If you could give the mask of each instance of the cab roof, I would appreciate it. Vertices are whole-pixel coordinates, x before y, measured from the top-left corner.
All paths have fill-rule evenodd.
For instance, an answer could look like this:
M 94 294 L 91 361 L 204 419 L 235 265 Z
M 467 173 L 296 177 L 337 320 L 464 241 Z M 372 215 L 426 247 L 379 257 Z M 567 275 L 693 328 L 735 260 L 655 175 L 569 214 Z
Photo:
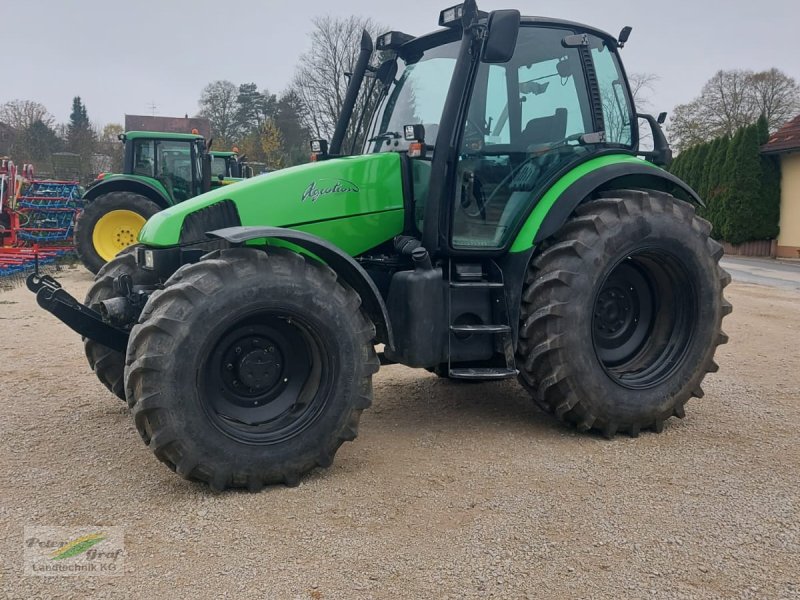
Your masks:
M 185 133 L 155 132 L 147 131 L 129 131 L 124 133 L 125 139 L 150 139 L 173 140 L 204 140 L 203 136 L 197 134 Z
M 617 38 L 607 32 L 589 25 L 562 19 L 534 16 L 520 16 L 520 26 L 537 26 L 562 28 L 592 34 L 602 38 L 608 42 L 615 48 L 617 47 Z M 400 55 L 414 55 L 418 48 L 430 45 L 437 45 L 446 41 L 453 41 L 461 38 L 461 24 L 455 24 L 451 27 L 443 27 L 410 39 L 397 50 Z

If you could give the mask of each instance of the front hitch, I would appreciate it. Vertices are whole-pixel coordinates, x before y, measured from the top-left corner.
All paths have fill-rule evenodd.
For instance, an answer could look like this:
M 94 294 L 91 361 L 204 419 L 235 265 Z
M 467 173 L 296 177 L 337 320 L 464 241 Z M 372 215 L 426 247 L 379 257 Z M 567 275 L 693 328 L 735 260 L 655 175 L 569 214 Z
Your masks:
M 100 313 L 82 304 L 67 292 L 53 277 L 41 274 L 37 271 L 28 276 L 26 283 L 28 289 L 35 293 L 38 304 L 80 335 L 93 340 L 114 350 L 125 353 L 130 332 L 104 322 Z

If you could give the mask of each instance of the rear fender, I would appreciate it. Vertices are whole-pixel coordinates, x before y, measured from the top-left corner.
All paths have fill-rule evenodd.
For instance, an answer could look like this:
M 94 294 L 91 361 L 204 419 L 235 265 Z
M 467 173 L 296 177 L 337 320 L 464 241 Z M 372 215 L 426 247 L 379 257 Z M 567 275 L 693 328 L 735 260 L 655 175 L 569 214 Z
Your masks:
M 594 159 L 566 174 L 543 196 L 525 222 L 510 249 L 512 253 L 527 251 L 533 246 L 553 235 L 564 225 L 579 204 L 590 198 L 598 192 L 616 189 L 650 189 L 670 193 L 679 198 L 700 206 L 705 206 L 698 194 L 687 184 L 672 174 L 650 163 L 628 155 L 612 155 Z

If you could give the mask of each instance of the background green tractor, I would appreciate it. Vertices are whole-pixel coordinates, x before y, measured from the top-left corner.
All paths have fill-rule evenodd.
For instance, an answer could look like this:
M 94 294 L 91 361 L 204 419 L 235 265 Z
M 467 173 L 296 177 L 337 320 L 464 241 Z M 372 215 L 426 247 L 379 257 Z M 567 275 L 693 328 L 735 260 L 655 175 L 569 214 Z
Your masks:
M 315 161 L 204 194 L 154 215 L 141 230 L 140 245 L 114 259 L 99 274 L 83 306 L 47 277 L 29 280 L 40 304 L 86 337 L 86 354 L 99 379 L 129 404 L 139 433 L 158 458 L 181 476 L 209 483 L 215 489 L 297 483 L 303 472 L 330 465 L 339 445 L 356 437 L 360 414 L 372 401 L 372 376 L 383 362 L 428 369 L 444 378 L 477 381 L 517 378 L 538 405 L 577 430 L 636 436 L 645 428 L 660 432 L 670 416 L 683 417 L 687 400 L 702 396 L 701 381 L 717 368 L 713 359 L 717 345 L 727 340 L 719 327 L 731 308 L 722 295 L 730 277 L 718 266 L 723 248 L 709 237 L 710 225 L 694 213 L 701 200 L 689 186 L 658 166 L 671 157 L 657 118 L 636 114 L 619 53 L 631 30 L 616 37 L 588 26 L 553 19 L 522 17 L 514 10 L 479 12 L 473 0 L 441 12 L 439 30 L 417 37 L 396 31 L 380 36 L 376 47 L 388 57 L 378 69 L 368 67 L 374 44 L 365 33 L 330 147 L 323 139 L 311 142 Z M 380 95 L 362 154 L 338 155 L 361 86 Z M 656 149 L 639 152 L 638 116 L 649 122 Z
M 85 266 L 94 273 L 121 251 L 135 242 L 139 232 L 147 219 L 161 210 L 194 197 L 210 189 L 239 181 L 250 172 L 236 152 L 209 151 L 203 136 L 193 134 L 131 131 L 121 136 L 124 146 L 123 172 L 119 174 L 102 174 L 88 189 L 83 198 L 88 202 L 76 225 L 75 242 L 78 255 Z

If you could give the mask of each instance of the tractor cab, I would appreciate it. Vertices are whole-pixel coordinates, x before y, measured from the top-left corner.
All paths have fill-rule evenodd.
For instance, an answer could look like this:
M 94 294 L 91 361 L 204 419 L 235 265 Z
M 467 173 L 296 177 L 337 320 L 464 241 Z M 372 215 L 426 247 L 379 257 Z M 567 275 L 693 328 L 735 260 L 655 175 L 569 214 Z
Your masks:
M 194 134 L 185 134 L 130 131 L 119 136 L 125 145 L 123 169 L 122 175 L 129 175 L 161 188 L 165 200 L 171 203 L 182 202 L 203 192 L 203 157 L 205 153 L 205 142 L 202 136 Z
M 211 159 L 210 163 L 211 175 L 211 182 L 214 186 L 215 181 L 227 183 L 231 183 L 237 180 L 252 177 L 252 170 L 248 165 L 244 156 L 239 156 L 237 147 L 230 151 L 209 150 L 209 154 Z
M 475 15 L 487 37 L 480 61 L 476 52 L 482 37 L 464 35 L 464 4 L 442 12 L 440 22 L 445 29 L 417 38 L 396 31 L 379 36 L 376 49 L 395 54 L 382 69 L 394 74 L 388 81 L 364 148 L 365 152 L 401 152 L 408 158 L 414 224 L 429 250 L 454 255 L 476 252 L 499 253 L 509 248 L 519 227 L 535 206 L 529 199 L 539 197 L 556 175 L 605 152 L 635 154 L 638 143 L 638 124 L 628 83 L 618 55 L 619 42 L 613 36 L 586 26 L 555 20 L 520 16 L 512 11 L 497 11 L 491 15 Z

